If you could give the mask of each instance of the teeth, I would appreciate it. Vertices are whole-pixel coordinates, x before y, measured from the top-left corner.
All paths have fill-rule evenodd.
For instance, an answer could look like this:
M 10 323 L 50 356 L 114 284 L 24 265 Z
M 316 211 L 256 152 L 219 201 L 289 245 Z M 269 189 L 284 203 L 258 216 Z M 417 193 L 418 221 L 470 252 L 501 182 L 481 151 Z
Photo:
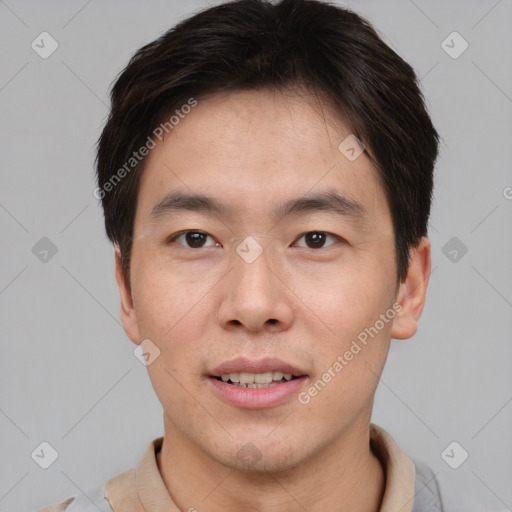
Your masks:
M 257 384 L 255 382 L 254 386 L 257 388 L 264 388 L 276 386 L 277 384 L 276 382 L 272 382 L 267 384 L 263 383 Z
M 270 372 L 256 373 L 258 374 L 244 372 L 224 374 L 221 376 L 221 380 L 225 382 L 231 381 L 231 383 L 236 385 L 239 384 L 239 387 L 249 387 L 251 388 L 268 387 L 268 385 L 276 383 L 284 379 L 289 382 L 292 378 L 292 374 L 279 371 L 273 371 L 275 372 Z
M 276 386 L 279 384 L 276 382 L 270 382 L 272 383 L 264 384 L 258 384 L 254 383 L 250 384 L 234 383 L 233 385 L 237 387 L 245 388 L 245 389 L 249 388 L 258 389 L 272 387 Z
M 249 373 L 245 373 L 241 372 L 239 375 L 239 382 L 242 384 L 250 384 L 254 383 L 254 374 Z
M 258 384 L 267 384 L 272 382 L 273 380 L 273 372 L 268 372 L 264 373 L 254 374 L 254 382 Z

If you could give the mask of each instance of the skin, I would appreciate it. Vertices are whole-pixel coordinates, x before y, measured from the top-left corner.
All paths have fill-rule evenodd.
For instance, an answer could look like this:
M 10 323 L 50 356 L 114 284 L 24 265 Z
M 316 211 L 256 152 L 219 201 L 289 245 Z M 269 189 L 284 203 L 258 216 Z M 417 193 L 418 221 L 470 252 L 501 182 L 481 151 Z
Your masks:
M 426 237 L 412 250 L 407 278 L 397 287 L 393 229 L 390 209 L 376 172 L 364 154 L 351 163 L 337 148 L 350 133 L 348 126 L 314 95 L 265 91 L 237 91 L 204 99 L 150 152 L 140 183 L 134 230 L 129 291 L 123 278 L 118 246 L 116 250 L 116 276 L 120 292 L 122 321 L 127 334 L 136 345 L 148 338 L 160 349 L 160 355 L 148 368 L 150 379 L 164 410 L 164 443 L 157 459 L 161 476 L 180 510 L 284 512 L 298 511 L 379 511 L 385 482 L 382 466 L 369 448 L 369 427 L 375 390 L 387 356 L 391 337 L 402 339 L 412 337 L 423 308 L 430 270 L 430 242 Z M 274 407 L 256 410 L 238 408 L 221 400 L 213 391 L 206 374 L 219 364 L 240 355 L 252 359 L 276 357 L 303 369 L 308 376 L 302 390 L 306 390 L 324 374 L 340 354 L 344 354 L 358 334 L 374 322 L 396 302 L 402 306 L 400 312 L 305 406 L 294 397 Z M 322 211 L 276 219 L 269 217 L 272 209 L 286 200 L 332 189 L 360 203 L 367 213 L 359 221 Z M 175 190 L 211 196 L 233 208 L 232 215 L 222 216 L 199 212 L 181 212 L 152 223 L 149 212 L 167 194 Z M 250 234 L 262 246 L 263 253 L 249 265 L 234 249 Z M 169 236 L 187 230 L 204 232 L 203 247 L 189 247 L 184 236 L 168 243 Z M 262 456 L 249 469 L 236 455 L 250 441 Z M 304 234 L 317 231 L 329 233 L 322 248 L 310 247 Z

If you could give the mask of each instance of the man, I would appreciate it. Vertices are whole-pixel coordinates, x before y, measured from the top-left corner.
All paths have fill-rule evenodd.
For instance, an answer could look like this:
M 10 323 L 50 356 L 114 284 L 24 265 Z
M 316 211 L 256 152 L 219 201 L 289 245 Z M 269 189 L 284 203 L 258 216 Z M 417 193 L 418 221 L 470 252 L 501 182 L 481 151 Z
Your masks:
M 98 144 L 96 197 L 102 200 L 107 234 L 115 246 L 116 276 L 121 298 L 121 315 L 126 334 L 141 350 L 153 387 L 164 409 L 164 436 L 151 442 L 138 468 L 116 476 L 87 496 L 75 496 L 45 511 L 236 511 L 429 512 L 443 510 L 436 481 L 428 467 L 407 457 L 387 432 L 370 422 L 374 396 L 392 338 L 405 339 L 414 335 L 423 308 L 430 271 L 430 243 L 426 235 L 439 137 L 427 113 L 413 70 L 381 40 L 367 21 L 350 11 L 317 0 L 284 0 L 275 4 L 260 0 L 241 0 L 212 7 L 184 21 L 136 53 L 113 86 L 111 112 Z

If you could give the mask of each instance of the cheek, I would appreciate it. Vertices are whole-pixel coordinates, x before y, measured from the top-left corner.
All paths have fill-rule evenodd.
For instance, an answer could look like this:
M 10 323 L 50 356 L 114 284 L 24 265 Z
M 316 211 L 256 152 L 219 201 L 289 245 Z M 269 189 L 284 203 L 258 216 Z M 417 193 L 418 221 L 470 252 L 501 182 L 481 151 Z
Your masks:
M 395 285 L 393 268 L 393 255 L 387 242 L 382 248 L 380 252 L 374 249 L 360 252 L 360 257 L 352 260 L 338 270 L 307 281 L 303 277 L 299 287 L 306 292 L 302 296 L 305 303 L 310 306 L 309 318 L 315 321 L 315 317 L 320 318 L 324 325 L 315 347 L 318 362 L 317 373 L 314 377 L 311 390 L 315 397 L 316 405 L 312 404 L 314 408 L 332 407 L 340 412 L 349 411 L 371 401 L 387 356 L 390 341 L 392 322 L 395 312 L 392 308 Z M 387 314 L 385 321 L 381 320 L 381 315 Z M 313 282 L 315 293 L 311 292 Z
M 137 318 L 141 334 L 149 338 L 153 337 L 166 343 L 168 339 L 173 339 L 178 331 L 187 325 L 189 329 L 197 328 L 203 323 L 198 321 L 198 316 L 202 318 L 209 297 L 207 293 L 211 285 L 207 280 L 199 279 L 192 274 L 185 274 L 171 270 L 155 258 L 147 257 L 143 261 L 142 257 L 134 267 L 134 299 L 136 306 Z M 189 322 L 192 317 L 194 322 Z
M 199 392 L 200 381 L 197 374 L 198 363 L 208 356 L 206 347 L 201 345 L 201 340 L 205 339 L 210 328 L 207 304 L 209 296 L 203 286 L 189 285 L 181 276 L 159 271 L 146 264 L 143 272 L 138 272 L 137 293 L 136 301 L 137 307 L 137 319 L 142 338 L 150 339 L 159 349 L 159 356 L 147 369 L 155 391 L 165 410 L 177 403 L 189 403 L 191 398 Z
M 303 396 L 304 402 L 310 400 L 310 412 L 316 414 L 320 411 L 328 411 L 333 418 L 354 419 L 366 406 L 370 411 L 373 398 L 389 349 L 392 319 L 388 318 L 387 322 L 380 320 L 380 315 L 388 311 L 386 303 L 366 300 L 363 307 L 348 306 L 345 310 L 338 310 L 337 323 L 333 330 L 337 334 L 317 346 L 316 356 L 318 361 L 317 370 Z M 367 297 L 360 297 L 372 300 L 373 296 Z
M 192 413 L 194 401 L 191 397 L 198 393 L 200 384 L 197 373 L 198 362 L 205 357 L 205 347 L 201 347 L 200 341 L 204 340 L 210 324 L 206 306 L 208 297 L 202 287 L 187 284 L 180 276 L 154 271 L 147 265 L 145 272 L 139 274 L 137 318 L 141 337 L 150 339 L 160 350 L 159 356 L 147 369 L 154 389 L 165 410 L 170 410 L 178 404 L 186 404 Z
M 385 313 L 392 304 L 393 293 L 395 288 L 394 277 L 394 272 L 390 271 L 389 263 L 376 255 L 368 254 L 361 258 L 331 266 L 323 273 L 302 274 L 296 278 L 293 288 L 304 304 L 308 306 L 308 317 L 320 319 L 327 334 L 342 346 L 351 337 L 355 337 L 360 331 L 374 323 L 381 313 Z

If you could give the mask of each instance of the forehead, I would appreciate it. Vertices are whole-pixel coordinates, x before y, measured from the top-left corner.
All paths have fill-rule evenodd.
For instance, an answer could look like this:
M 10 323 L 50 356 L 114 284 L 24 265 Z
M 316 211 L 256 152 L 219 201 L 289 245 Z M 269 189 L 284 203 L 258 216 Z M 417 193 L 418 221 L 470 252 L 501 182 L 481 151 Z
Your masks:
M 298 94 L 292 91 L 239 91 L 214 95 L 198 101 L 197 105 L 188 113 L 181 116 L 179 122 L 148 155 L 139 188 L 137 212 L 137 219 L 148 218 L 156 204 L 175 189 L 186 190 L 190 193 L 220 198 L 240 211 L 254 210 L 275 212 L 278 205 L 298 196 L 325 190 L 338 190 L 343 196 L 371 207 L 386 207 L 384 195 L 376 170 L 364 153 L 351 162 L 338 147 L 352 132 L 333 108 L 313 95 Z

